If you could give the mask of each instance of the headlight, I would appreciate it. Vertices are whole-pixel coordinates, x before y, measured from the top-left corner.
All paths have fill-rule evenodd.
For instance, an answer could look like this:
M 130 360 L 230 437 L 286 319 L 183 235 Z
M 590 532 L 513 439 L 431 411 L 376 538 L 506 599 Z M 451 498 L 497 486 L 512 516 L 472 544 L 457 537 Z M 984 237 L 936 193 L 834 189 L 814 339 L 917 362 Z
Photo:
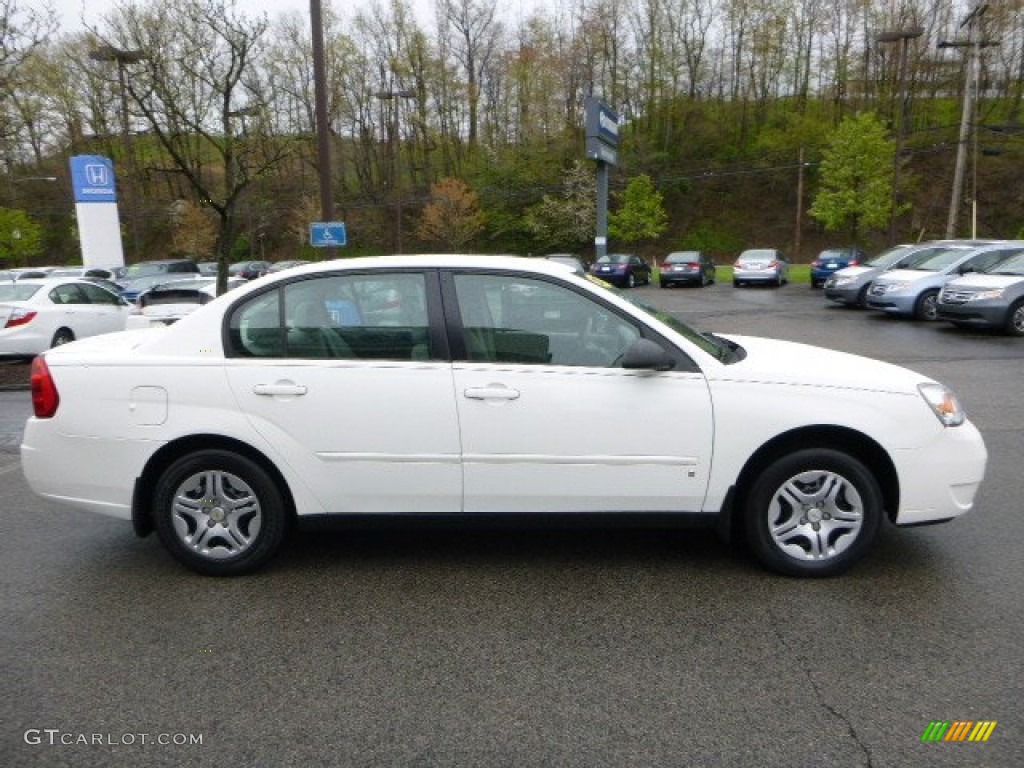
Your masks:
M 910 286 L 910 281 L 899 281 L 895 282 L 891 282 L 883 284 L 884 290 L 886 293 L 904 290 Z
M 854 282 L 857 278 L 856 277 L 842 276 L 834 276 L 830 281 L 834 287 L 844 286 Z
M 991 290 L 983 291 L 975 293 L 968 298 L 968 301 L 990 300 L 1002 298 L 1006 289 L 993 289 Z
M 965 418 L 965 414 L 958 400 L 951 390 L 939 384 L 930 382 L 918 385 L 919 391 L 942 424 L 948 427 L 954 427 L 963 424 Z

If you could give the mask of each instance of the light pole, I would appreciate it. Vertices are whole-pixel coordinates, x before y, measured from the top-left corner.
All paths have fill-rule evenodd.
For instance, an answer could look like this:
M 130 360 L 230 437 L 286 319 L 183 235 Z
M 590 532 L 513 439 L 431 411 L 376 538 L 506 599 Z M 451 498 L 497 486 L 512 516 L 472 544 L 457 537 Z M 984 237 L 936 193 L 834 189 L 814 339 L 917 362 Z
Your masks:
M 136 187 L 137 177 L 129 125 L 128 105 L 125 72 L 126 65 L 138 62 L 146 58 L 145 51 L 120 49 L 110 45 L 104 45 L 90 51 L 89 57 L 95 61 L 106 62 L 116 62 L 117 67 L 121 114 L 122 141 L 128 167 L 133 177 L 131 183 L 127 185 L 129 210 L 131 220 L 132 242 L 132 255 L 136 261 L 140 254 L 140 240 L 138 216 L 138 196 Z
M 400 126 L 399 115 L 400 99 L 416 99 L 416 91 L 408 89 L 389 90 L 376 93 L 377 98 L 384 102 L 393 102 L 391 110 L 391 126 L 388 131 L 388 137 L 392 191 L 395 197 L 396 214 L 395 219 L 395 254 L 402 254 L 402 204 L 401 173 L 398 161 L 400 150 L 400 138 L 398 134 Z M 381 70 L 383 81 L 383 64 Z
M 321 0 L 310 0 L 311 36 L 314 80 L 315 120 L 317 145 L 319 190 L 322 221 L 329 222 L 334 220 L 333 192 L 331 186 L 330 133 L 329 124 L 326 63 Z M 336 255 L 335 246 L 330 246 L 325 249 L 326 258 L 333 259 Z
M 895 242 L 895 227 L 901 170 L 901 156 L 909 118 L 909 90 L 905 86 L 909 41 L 920 37 L 924 32 L 923 28 L 913 26 L 913 28 L 885 31 L 876 34 L 875 39 L 877 43 L 884 44 L 900 42 L 900 54 L 897 85 L 897 97 L 899 105 L 896 120 L 896 144 L 894 153 L 889 230 L 888 236 L 890 244 Z

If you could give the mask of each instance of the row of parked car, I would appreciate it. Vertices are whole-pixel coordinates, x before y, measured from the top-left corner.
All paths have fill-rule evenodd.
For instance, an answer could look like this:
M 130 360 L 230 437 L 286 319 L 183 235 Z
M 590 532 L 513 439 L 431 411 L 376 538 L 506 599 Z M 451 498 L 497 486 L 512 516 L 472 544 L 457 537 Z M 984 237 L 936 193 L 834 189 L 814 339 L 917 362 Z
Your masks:
M 842 304 L 867 308 L 926 321 L 946 320 L 959 327 L 985 327 L 998 329 L 1016 336 L 1024 336 L 1024 241 L 946 240 L 896 246 L 861 264 L 839 270 L 824 282 L 824 295 L 828 300 Z
M 738 287 L 750 284 L 770 284 L 781 286 L 789 282 L 790 260 L 782 250 L 775 248 L 752 248 L 742 252 L 733 265 L 733 286 Z M 660 287 L 668 288 L 680 285 L 708 286 L 716 281 L 716 266 L 710 254 L 697 250 L 671 252 L 661 263 L 658 276 Z M 650 283 L 653 273 L 652 266 L 636 254 L 612 253 L 600 257 L 589 269 L 589 273 L 619 287 L 627 288 Z M 841 268 L 860 263 L 866 256 L 858 247 L 825 249 L 811 264 L 811 287 L 821 287 L 831 274 Z M 572 264 L 580 270 L 586 269 L 579 259 L 568 254 L 558 254 L 547 257 Z
M 216 263 L 197 263 L 188 259 L 166 259 L 142 262 L 125 267 L 109 268 L 87 267 L 47 267 L 0 271 L 0 357 L 29 357 L 77 339 L 122 330 L 169 324 L 216 297 Z M 305 262 L 292 261 L 272 263 L 247 261 L 229 267 L 228 289 L 234 288 L 253 278 Z

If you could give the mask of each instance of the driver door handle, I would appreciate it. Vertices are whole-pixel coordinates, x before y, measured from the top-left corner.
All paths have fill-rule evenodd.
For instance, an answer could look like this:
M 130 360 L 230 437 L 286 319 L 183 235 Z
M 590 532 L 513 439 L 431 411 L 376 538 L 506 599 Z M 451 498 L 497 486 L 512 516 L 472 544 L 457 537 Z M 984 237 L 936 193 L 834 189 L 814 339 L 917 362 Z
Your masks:
M 253 386 L 253 391 L 255 395 L 272 396 L 301 396 L 306 394 L 308 390 L 306 386 L 292 382 L 278 382 L 273 384 L 257 384 Z
M 464 396 L 470 399 L 485 400 L 514 400 L 520 398 L 520 391 L 499 385 L 492 385 L 485 387 L 469 387 L 464 390 Z

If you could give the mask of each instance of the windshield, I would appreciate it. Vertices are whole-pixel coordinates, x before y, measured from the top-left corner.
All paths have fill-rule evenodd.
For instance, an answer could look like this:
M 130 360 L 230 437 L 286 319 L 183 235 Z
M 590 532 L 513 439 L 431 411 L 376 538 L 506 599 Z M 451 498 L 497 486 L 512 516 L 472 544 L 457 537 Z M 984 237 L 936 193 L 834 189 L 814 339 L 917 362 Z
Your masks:
M 13 284 L 4 284 L 0 285 L 0 301 L 24 301 L 30 298 L 39 290 L 41 286 L 31 284 L 15 283 Z
M 907 245 L 900 245 L 889 249 L 865 262 L 865 266 L 874 267 L 885 269 L 894 264 L 906 255 L 914 247 Z
M 1023 251 L 1012 256 L 1001 262 L 996 263 L 988 272 L 989 274 L 1019 276 L 1024 276 L 1024 251 Z
M 675 252 L 668 255 L 664 262 L 669 264 L 676 263 L 682 263 L 695 262 L 699 261 L 699 252 Z
M 597 260 L 597 263 L 617 263 L 619 264 L 628 262 L 630 258 L 629 254 L 608 254 L 601 257 Z
M 739 258 L 742 260 L 749 259 L 774 259 L 776 255 L 775 251 L 768 249 L 758 249 L 754 250 L 749 250 L 742 252 Z
M 624 292 L 597 278 L 587 276 L 588 281 L 615 294 L 679 334 L 711 356 L 726 364 L 742 359 L 745 355 L 742 349 L 733 343 L 712 334 L 699 332 L 668 313 L 636 299 L 634 295 Z
M 911 259 L 909 264 L 904 265 L 904 268 L 920 271 L 929 271 L 931 272 L 940 271 L 952 265 L 963 257 L 970 249 L 957 248 L 955 249 L 941 250 L 937 253 L 929 253 L 925 255 L 919 260 Z

